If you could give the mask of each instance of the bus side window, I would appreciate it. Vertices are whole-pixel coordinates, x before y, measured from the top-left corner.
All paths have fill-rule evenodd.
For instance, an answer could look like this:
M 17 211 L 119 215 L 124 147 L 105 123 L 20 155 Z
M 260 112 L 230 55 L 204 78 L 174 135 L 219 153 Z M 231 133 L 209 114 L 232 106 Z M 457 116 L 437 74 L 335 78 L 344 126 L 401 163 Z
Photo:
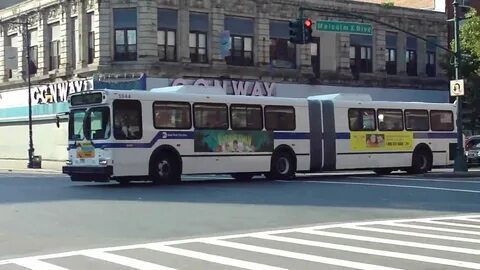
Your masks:
M 189 103 L 179 102 L 154 102 L 153 108 L 154 114 L 154 127 L 158 129 L 191 129 L 190 105 Z
M 396 109 L 380 109 L 377 111 L 378 115 L 378 122 L 379 130 L 382 131 L 401 131 L 404 129 L 403 126 L 403 115 L 402 110 Z
M 288 106 L 265 106 L 264 112 L 265 116 L 265 126 L 267 130 L 296 130 L 295 108 Z
M 431 121 L 431 127 L 433 131 L 452 131 L 454 130 L 454 126 L 453 113 L 450 111 L 436 111 L 432 110 L 430 113 Z
M 141 102 L 134 100 L 115 100 L 113 103 L 114 131 L 114 135 L 115 139 L 126 140 L 137 140 L 141 139 L 143 134 L 142 125 L 142 121 Z
M 405 110 L 405 118 L 406 130 L 413 131 L 429 131 L 430 127 L 429 122 L 429 115 L 427 110 Z
M 351 131 L 372 131 L 376 130 L 375 111 L 374 109 L 349 109 L 348 113 L 349 123 L 349 127 Z
M 193 105 L 194 111 L 194 122 L 195 128 L 204 129 L 219 129 L 224 130 L 228 129 L 229 124 L 228 117 L 228 108 L 226 104 L 218 104 L 198 103 Z

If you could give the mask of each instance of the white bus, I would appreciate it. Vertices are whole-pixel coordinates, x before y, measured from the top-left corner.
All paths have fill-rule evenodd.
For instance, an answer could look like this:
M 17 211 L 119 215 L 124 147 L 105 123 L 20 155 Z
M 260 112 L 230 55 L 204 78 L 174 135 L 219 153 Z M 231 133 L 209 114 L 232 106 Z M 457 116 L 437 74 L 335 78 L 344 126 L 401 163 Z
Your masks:
M 182 174 L 230 174 L 237 179 L 250 179 L 255 175 L 263 174 L 270 179 L 293 179 L 296 172 L 314 172 L 356 169 L 371 169 L 382 175 L 395 170 L 405 170 L 412 173 L 428 172 L 432 167 L 452 164 L 456 146 L 455 104 L 441 104 L 392 102 L 375 102 L 367 95 L 337 95 L 315 96 L 304 99 L 298 98 L 258 97 L 225 95 L 224 89 L 190 86 L 175 86 L 142 91 L 98 90 L 70 95 L 69 100 L 69 158 L 62 171 L 74 181 L 94 181 L 103 182 L 113 180 L 124 183 L 137 179 L 149 179 L 156 183 L 178 183 Z

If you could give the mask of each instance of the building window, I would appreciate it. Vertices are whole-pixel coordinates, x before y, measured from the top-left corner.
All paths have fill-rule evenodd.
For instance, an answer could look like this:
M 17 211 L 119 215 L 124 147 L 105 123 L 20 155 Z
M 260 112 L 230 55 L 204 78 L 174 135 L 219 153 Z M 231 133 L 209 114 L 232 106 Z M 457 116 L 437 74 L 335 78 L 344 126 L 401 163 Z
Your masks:
M 276 21 L 270 21 L 270 62 L 273 67 L 286 68 L 296 68 L 296 45 L 289 41 L 289 31 L 288 22 Z
M 49 35 L 50 39 L 49 46 L 49 70 L 55 70 L 59 68 L 60 64 L 60 27 L 59 23 L 55 23 L 48 26 L 49 30 Z
M 198 13 L 190 13 L 190 31 L 189 40 L 190 58 L 191 62 L 196 63 L 208 63 L 208 51 L 207 49 L 208 45 L 207 41 L 209 25 L 208 22 L 208 14 Z
M 115 44 L 114 61 L 133 61 L 137 60 L 137 13 L 136 8 L 121 8 L 119 9 L 114 9 L 114 15 L 115 39 L 114 37 Z
M 176 43 L 177 19 L 177 10 L 162 9 L 158 9 L 158 29 L 157 36 L 158 50 L 159 60 L 164 61 L 176 61 L 176 56 L 177 52 Z
M 189 38 L 190 56 L 191 62 L 196 63 L 206 63 L 208 62 L 207 53 L 207 35 L 206 33 L 198 32 L 190 32 Z
M 350 37 L 350 66 L 352 73 L 357 80 L 359 73 L 372 73 L 373 69 L 372 58 L 372 36 L 356 35 L 352 34 Z
M 18 35 L 16 33 L 15 35 L 11 35 L 6 38 L 5 44 L 6 50 L 11 50 L 9 54 L 11 55 L 12 59 L 11 58 L 8 62 L 12 64 L 11 68 L 7 68 L 7 76 L 9 79 L 14 77 L 13 76 L 14 70 L 17 70 L 18 66 L 18 57 L 16 57 L 17 54 L 19 50 L 19 48 L 22 48 L 21 41 Z
M 427 37 L 428 42 L 427 42 L 426 63 L 426 75 L 430 77 L 435 77 L 436 75 L 436 37 Z
M 231 46 L 230 55 L 226 59 L 227 64 L 232 65 L 248 66 L 252 66 L 254 62 L 253 59 L 253 50 L 254 24 L 254 20 L 249 18 L 229 17 L 225 17 L 225 29 L 230 31 L 231 36 L 230 41 Z
M 95 33 L 93 30 L 93 23 L 94 13 L 88 13 L 87 16 L 88 41 L 87 40 L 88 46 L 88 55 L 87 64 L 92 64 L 95 57 Z
M 407 75 L 410 76 L 416 76 L 418 75 L 417 70 L 417 39 L 413 37 L 407 37 L 406 58 L 406 67 Z
M 38 34 L 37 30 L 32 30 L 28 32 L 29 36 L 29 39 L 30 43 L 28 47 L 29 49 L 30 59 L 28 67 L 29 67 L 29 73 L 32 75 L 36 74 L 38 69 Z
M 397 34 L 395 33 L 388 33 L 387 31 L 386 38 L 386 48 L 385 53 L 386 73 L 390 75 L 394 75 L 397 74 Z

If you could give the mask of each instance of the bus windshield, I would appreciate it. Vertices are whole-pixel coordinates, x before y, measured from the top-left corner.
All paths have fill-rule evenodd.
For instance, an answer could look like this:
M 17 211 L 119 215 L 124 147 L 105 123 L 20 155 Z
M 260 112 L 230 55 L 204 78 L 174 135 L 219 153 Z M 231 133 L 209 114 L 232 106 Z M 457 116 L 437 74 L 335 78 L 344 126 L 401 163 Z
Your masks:
M 77 109 L 79 110 L 74 110 L 70 113 L 69 126 L 69 139 L 72 140 L 82 140 L 84 139 L 83 124 L 86 113 L 86 109 Z
M 88 109 L 84 123 L 84 130 L 85 138 L 91 140 L 101 140 L 110 138 L 111 131 L 110 116 L 110 109 L 107 107 L 98 107 L 96 108 Z

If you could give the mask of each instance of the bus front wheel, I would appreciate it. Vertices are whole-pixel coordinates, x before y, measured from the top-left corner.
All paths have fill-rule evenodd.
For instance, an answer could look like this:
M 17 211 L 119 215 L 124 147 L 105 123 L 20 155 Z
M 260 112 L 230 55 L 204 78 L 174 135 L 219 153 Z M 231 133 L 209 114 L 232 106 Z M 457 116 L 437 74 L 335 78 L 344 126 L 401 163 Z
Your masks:
M 283 180 L 293 179 L 295 177 L 296 167 L 294 158 L 291 154 L 286 151 L 276 152 L 272 157 L 271 164 L 271 171 L 265 175 L 268 179 Z
M 153 163 L 151 167 L 150 172 L 153 183 L 158 184 L 178 184 L 181 180 L 181 168 L 179 163 L 172 154 L 165 152 L 161 152 L 163 153 L 158 154 Z

